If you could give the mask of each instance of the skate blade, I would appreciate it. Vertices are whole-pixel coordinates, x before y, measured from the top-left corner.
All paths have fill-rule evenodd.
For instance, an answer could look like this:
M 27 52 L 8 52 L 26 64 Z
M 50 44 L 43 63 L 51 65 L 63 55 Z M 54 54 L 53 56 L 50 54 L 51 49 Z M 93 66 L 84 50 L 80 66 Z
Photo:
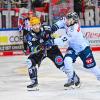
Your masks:
M 65 90 L 70 90 L 75 89 L 75 85 L 72 85 L 68 87 L 65 87 L 64 86 Z
M 39 87 L 37 86 L 32 88 L 27 88 L 27 91 L 39 91 Z
M 81 84 L 78 85 L 74 87 L 79 88 L 81 87 Z
M 71 90 L 80 88 L 81 85 L 79 84 L 78 86 L 74 85 L 72 85 L 68 87 L 64 87 L 65 89 L 63 90 Z

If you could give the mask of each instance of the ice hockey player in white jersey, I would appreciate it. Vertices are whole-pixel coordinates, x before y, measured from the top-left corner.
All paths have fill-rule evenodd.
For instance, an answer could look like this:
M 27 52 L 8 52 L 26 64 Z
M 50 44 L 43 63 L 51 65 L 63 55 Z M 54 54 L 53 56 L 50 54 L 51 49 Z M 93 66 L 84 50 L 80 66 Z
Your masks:
M 89 70 L 96 76 L 97 80 L 100 80 L 100 71 L 99 67 L 96 66 L 96 63 L 91 50 L 89 44 L 85 38 L 84 37 L 80 27 L 78 14 L 75 12 L 71 12 L 67 14 L 66 18 L 64 18 L 55 23 L 52 27 L 52 32 L 54 32 L 63 27 L 64 28 L 66 29 L 66 34 L 60 37 L 61 38 L 54 39 L 54 43 L 57 45 L 62 45 L 66 40 L 68 44 L 68 48 L 65 55 L 64 60 L 65 67 L 61 70 L 66 71 L 67 71 L 68 79 L 67 83 L 65 83 L 64 87 L 68 87 L 74 84 L 75 82 L 74 78 L 73 80 L 74 74 L 74 69 L 72 63 L 75 63 L 77 57 L 80 57 L 81 61 L 82 59 L 83 65 L 84 67 Z

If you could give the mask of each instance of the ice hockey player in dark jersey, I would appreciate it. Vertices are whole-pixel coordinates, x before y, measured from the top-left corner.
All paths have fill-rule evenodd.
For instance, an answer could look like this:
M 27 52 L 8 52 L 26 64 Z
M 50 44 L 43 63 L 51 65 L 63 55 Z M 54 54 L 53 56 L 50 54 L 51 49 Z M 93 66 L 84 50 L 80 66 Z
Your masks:
M 50 58 L 54 63 L 56 66 L 56 67 L 60 69 L 63 65 L 64 67 L 63 58 L 63 57 L 58 47 L 59 46 L 53 45 L 53 39 L 51 37 L 51 28 L 48 26 L 42 26 L 39 18 L 35 17 L 33 17 L 30 19 L 30 23 L 32 27 L 32 31 L 31 31 L 26 35 L 26 39 L 30 50 L 30 54 L 27 60 L 27 63 L 29 75 L 32 83 L 26 87 L 29 89 L 36 87 L 38 85 L 37 70 L 36 65 L 40 66 L 42 60 L 46 57 Z

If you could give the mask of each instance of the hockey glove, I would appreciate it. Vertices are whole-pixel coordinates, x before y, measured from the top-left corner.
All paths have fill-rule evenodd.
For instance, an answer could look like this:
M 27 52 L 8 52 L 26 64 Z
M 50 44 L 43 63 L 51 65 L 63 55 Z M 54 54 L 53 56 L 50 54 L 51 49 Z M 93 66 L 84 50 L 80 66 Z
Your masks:
M 32 53 L 37 53 L 43 50 L 44 50 L 44 46 L 41 44 L 33 48 L 31 48 Z
M 45 47 L 48 49 L 50 49 L 54 44 L 54 43 L 53 39 L 50 39 L 44 43 Z

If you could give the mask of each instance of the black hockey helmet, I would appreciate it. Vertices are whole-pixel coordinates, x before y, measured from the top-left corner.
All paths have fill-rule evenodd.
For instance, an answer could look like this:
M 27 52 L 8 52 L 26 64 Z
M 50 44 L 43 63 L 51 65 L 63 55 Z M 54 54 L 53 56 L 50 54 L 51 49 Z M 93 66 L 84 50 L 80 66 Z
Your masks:
M 78 22 L 79 17 L 77 13 L 75 12 L 72 12 L 68 13 L 66 17 L 67 17 L 67 19 L 73 18 L 72 19 L 76 22 Z

